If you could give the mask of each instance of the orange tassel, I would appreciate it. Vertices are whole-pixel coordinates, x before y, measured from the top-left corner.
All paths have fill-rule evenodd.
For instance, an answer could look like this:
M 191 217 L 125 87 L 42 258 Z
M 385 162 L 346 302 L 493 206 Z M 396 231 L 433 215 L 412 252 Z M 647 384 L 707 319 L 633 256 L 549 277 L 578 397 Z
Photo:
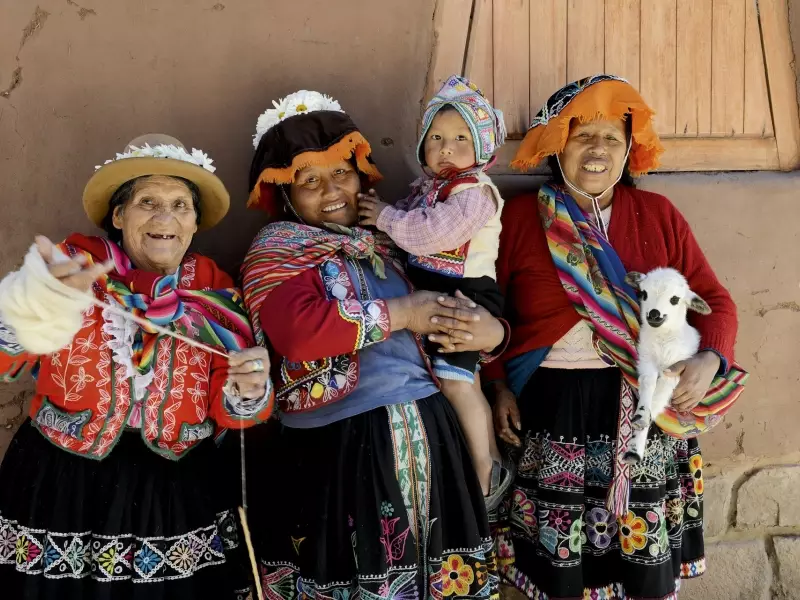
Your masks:
M 261 183 L 272 184 L 289 184 L 293 182 L 297 172 L 309 166 L 321 166 L 330 165 L 342 160 L 355 156 L 358 169 L 369 177 L 370 182 L 378 181 L 383 178 L 376 166 L 368 161 L 371 151 L 371 146 L 359 131 L 355 131 L 346 135 L 343 139 L 324 150 L 303 152 L 294 157 L 290 166 L 282 169 L 274 168 L 264 169 L 249 196 L 247 207 L 252 208 L 260 207 Z

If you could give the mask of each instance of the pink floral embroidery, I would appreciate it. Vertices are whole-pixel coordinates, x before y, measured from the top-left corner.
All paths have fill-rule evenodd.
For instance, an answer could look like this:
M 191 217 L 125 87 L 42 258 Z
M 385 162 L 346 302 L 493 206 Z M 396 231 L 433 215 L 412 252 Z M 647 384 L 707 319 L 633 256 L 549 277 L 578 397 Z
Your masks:
M 399 517 L 390 519 L 387 517 L 381 517 L 381 524 L 382 534 L 379 539 L 386 551 L 388 566 L 392 566 L 394 562 L 402 559 L 405 552 L 405 546 L 406 540 L 410 532 L 410 526 L 403 532 L 394 537 L 394 533 L 396 526 L 400 519 Z
M 55 370 L 51 374 L 51 379 L 62 389 L 65 403 L 73 402 L 80 399 L 80 392 L 85 388 L 86 384 L 95 381 L 94 377 L 87 374 L 83 366 L 91 362 L 91 358 L 85 354 L 91 350 L 97 350 L 99 346 L 95 344 L 96 333 L 93 329 L 95 322 L 90 316 L 95 312 L 92 310 L 84 320 L 81 331 L 92 329 L 87 337 L 77 338 L 68 348 L 50 356 L 50 361 Z M 68 371 L 74 371 L 74 367 L 78 367 L 78 373 L 68 376 Z

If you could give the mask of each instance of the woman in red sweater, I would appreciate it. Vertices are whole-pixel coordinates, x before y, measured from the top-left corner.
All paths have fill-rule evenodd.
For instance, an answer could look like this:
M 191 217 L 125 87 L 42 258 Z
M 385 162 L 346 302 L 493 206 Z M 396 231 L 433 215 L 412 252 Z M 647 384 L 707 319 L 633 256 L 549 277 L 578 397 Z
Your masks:
M 652 112 L 627 81 L 601 74 L 572 84 L 553 95 L 534 121 L 515 160 L 515 166 L 528 168 L 548 156 L 554 176 L 537 194 L 524 195 L 506 203 L 497 267 L 498 281 L 505 292 L 512 339 L 501 360 L 487 366 L 484 376 L 496 386 L 495 425 L 499 437 L 521 449 L 516 482 L 498 528 L 501 574 L 531 598 L 676 599 L 680 578 L 698 576 L 705 570 L 702 525 L 702 460 L 696 439 L 679 439 L 653 427 L 644 459 L 636 466 L 625 465 L 621 455 L 630 436 L 630 417 L 635 406 L 635 345 L 638 309 L 634 291 L 624 283 L 625 271 L 645 272 L 665 265 L 683 272 L 692 288 L 712 307 L 711 315 L 689 317 L 702 336 L 701 352 L 671 369 L 681 378 L 672 403 L 676 412 L 687 413 L 702 400 L 714 380 L 729 373 L 737 330 L 736 307 L 707 262 L 684 217 L 664 196 L 635 189 L 631 176 L 655 168 L 662 148 L 651 124 Z

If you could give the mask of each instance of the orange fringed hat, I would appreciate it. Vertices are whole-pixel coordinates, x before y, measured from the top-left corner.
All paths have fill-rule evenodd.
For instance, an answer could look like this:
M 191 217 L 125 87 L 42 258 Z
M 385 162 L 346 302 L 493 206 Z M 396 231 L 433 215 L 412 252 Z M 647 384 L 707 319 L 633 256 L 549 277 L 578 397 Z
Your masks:
M 654 113 L 635 89 L 625 80 L 614 75 L 600 74 L 571 83 L 552 95 L 533 120 L 511 165 L 521 171 L 537 166 L 544 158 L 559 153 L 564 149 L 569 133 L 570 123 L 574 119 L 584 122 L 599 119 L 630 118 L 632 137 L 629 158 L 629 169 L 632 175 L 637 176 L 657 168 L 659 164 L 659 156 L 665 151 L 653 127 L 652 118 Z
M 372 183 L 383 178 L 372 160 L 370 145 L 336 100 L 317 92 L 301 90 L 273 104 L 274 108 L 263 113 L 258 120 L 254 142 L 256 151 L 250 168 L 248 207 L 265 210 L 274 219 L 281 214 L 282 202 L 276 195 L 276 185 L 291 183 L 299 170 L 311 166 L 329 165 L 353 157 L 357 170 Z

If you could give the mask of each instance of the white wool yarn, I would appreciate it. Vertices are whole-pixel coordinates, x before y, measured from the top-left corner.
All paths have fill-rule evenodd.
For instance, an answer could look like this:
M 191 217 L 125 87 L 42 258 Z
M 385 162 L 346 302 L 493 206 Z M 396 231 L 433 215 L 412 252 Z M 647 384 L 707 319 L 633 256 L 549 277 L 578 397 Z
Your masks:
M 27 253 L 22 268 L 7 275 L 0 283 L 0 319 L 15 332 L 18 343 L 27 351 L 38 355 L 51 354 L 69 345 L 83 325 L 83 314 L 91 305 L 92 297 L 67 286 L 50 274 L 48 267 L 34 244 Z M 67 260 L 63 254 L 59 252 L 61 260 Z

